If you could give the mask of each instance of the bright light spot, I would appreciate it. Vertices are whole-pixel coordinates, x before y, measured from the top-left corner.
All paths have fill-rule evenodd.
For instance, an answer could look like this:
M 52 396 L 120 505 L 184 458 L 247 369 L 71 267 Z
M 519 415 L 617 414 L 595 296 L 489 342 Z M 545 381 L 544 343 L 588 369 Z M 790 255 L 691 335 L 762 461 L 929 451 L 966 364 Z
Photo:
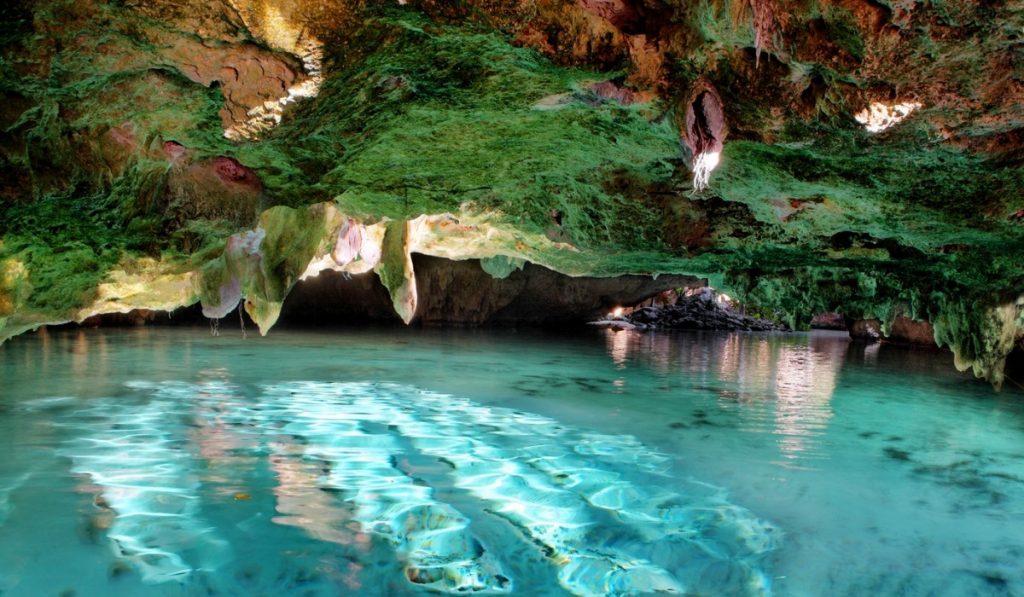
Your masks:
M 286 95 L 276 100 L 271 100 L 249 110 L 246 121 L 228 128 L 224 133 L 225 137 L 232 140 L 253 139 L 280 123 L 285 107 L 301 98 L 310 98 L 318 95 L 322 82 L 323 43 L 308 35 L 301 26 L 293 22 L 272 3 L 265 3 L 261 17 L 262 27 L 257 28 L 272 46 L 295 53 L 301 60 L 306 77 L 286 90 Z
M 285 107 L 301 98 L 311 98 L 318 95 L 322 81 L 321 73 L 323 49 L 321 43 L 313 38 L 302 42 L 298 50 L 307 78 L 287 89 L 287 95 L 275 101 L 269 101 L 248 111 L 246 121 L 228 128 L 224 133 L 225 137 L 232 140 L 255 139 L 262 133 L 278 125 L 281 121 Z
M 905 119 L 915 110 L 923 106 L 919 102 L 905 102 L 891 105 L 887 105 L 879 102 L 872 102 L 869 107 L 858 113 L 853 117 L 863 125 L 868 132 L 877 133 L 892 127 Z
M 720 152 L 706 152 L 698 155 L 693 167 L 693 186 L 695 191 L 702 191 L 708 188 L 711 173 L 718 165 L 720 156 Z
M 3 279 L 5 283 L 14 283 L 16 280 L 27 277 L 28 273 L 28 269 L 23 262 L 12 258 L 2 262 Z
M 612 311 L 612 316 L 616 318 L 622 317 L 624 311 L 622 307 L 617 307 Z
M 526 506 L 521 502 L 509 499 L 508 503 L 503 506 L 502 511 L 508 512 L 522 514 L 526 512 Z

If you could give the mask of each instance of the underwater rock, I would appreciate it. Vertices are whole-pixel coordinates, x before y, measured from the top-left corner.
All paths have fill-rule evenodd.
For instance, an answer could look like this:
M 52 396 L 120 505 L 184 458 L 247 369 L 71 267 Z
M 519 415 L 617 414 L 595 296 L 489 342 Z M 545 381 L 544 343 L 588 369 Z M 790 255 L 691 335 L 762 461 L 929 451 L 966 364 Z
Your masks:
M 103 524 L 114 555 L 137 570 L 144 581 L 151 583 L 176 582 L 202 568 L 214 569 L 226 557 L 228 546 L 200 520 L 199 483 L 191 472 L 195 467 L 177 446 L 185 432 L 184 427 L 172 425 L 176 405 L 166 402 L 155 401 L 138 408 L 112 408 L 101 399 L 81 408 L 60 424 L 84 426 L 93 431 L 63 446 L 60 453 L 72 460 L 72 472 L 87 477 L 98 492 L 94 500 L 96 507 L 112 514 Z M 96 426 L 95 420 L 109 421 L 105 426 Z
M 303 438 L 305 458 L 326 463 L 328 470 L 320 484 L 339 490 L 339 497 L 355 507 L 353 518 L 369 533 L 384 537 L 392 543 L 405 561 L 406 578 L 412 583 L 437 591 L 449 593 L 506 593 L 513 587 L 492 555 L 471 533 L 468 519 L 450 505 L 436 501 L 431 488 L 418 484 L 395 466 L 395 458 L 403 452 L 396 438 L 388 433 L 369 433 L 361 430 L 361 420 L 375 420 L 379 418 L 358 404 L 339 412 L 336 404 L 321 399 L 317 392 L 304 392 L 297 398 L 291 387 L 304 389 L 299 385 L 267 389 L 271 396 L 278 392 L 289 406 L 281 413 L 288 422 L 281 431 Z
M 545 569 L 568 593 L 585 596 L 726 591 L 738 595 L 768 595 L 771 589 L 770 556 L 781 544 L 782 530 L 730 501 L 724 490 L 696 480 L 670 480 L 671 459 L 630 436 L 604 434 L 566 426 L 547 417 L 395 384 L 351 382 L 288 382 L 261 387 L 268 408 L 258 408 L 236 388 L 226 383 L 136 382 L 131 387 L 153 394 L 151 403 L 122 406 L 123 419 L 140 420 L 174 400 L 196 406 L 201 425 L 216 425 L 255 446 L 265 443 L 271 462 L 290 490 L 277 492 L 277 523 L 300 527 L 314 538 L 342 545 L 352 544 L 342 513 L 347 511 L 360 532 L 386 542 L 402 566 L 402 581 L 436 592 L 456 594 L 515 594 L 517 586 L 509 559 L 547 561 Z M 474 521 L 440 497 L 461 492 L 482 502 L 477 514 L 488 521 Z M 313 491 L 316 499 L 292 499 L 292 490 Z M 447 465 L 444 471 L 430 472 L 430 463 Z M 166 465 L 162 474 L 170 475 L 178 469 Z M 303 520 L 302 503 L 311 508 Z M 488 529 L 479 537 L 473 529 Z M 101 461 L 89 470 L 102 470 Z
M 11 494 L 18 489 L 32 476 L 31 471 L 20 475 L 14 478 L 0 478 L 0 528 L 6 522 L 12 508 L 11 503 Z

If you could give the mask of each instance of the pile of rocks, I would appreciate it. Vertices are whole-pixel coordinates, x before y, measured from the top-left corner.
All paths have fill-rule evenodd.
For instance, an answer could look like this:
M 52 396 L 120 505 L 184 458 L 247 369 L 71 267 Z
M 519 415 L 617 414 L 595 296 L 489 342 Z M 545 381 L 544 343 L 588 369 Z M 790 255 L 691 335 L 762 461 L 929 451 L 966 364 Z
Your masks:
M 711 288 L 705 288 L 699 293 L 692 296 L 683 296 L 673 305 L 645 307 L 637 309 L 627 316 L 594 323 L 601 325 L 631 329 L 731 330 L 744 331 L 784 331 L 788 329 L 783 323 L 760 319 L 748 316 L 733 309 L 727 301 L 718 301 Z

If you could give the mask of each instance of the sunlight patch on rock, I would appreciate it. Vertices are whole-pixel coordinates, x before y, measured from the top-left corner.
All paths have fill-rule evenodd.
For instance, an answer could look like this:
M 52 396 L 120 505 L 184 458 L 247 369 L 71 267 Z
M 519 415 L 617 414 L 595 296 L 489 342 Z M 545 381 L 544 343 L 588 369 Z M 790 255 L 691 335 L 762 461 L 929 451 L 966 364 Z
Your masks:
M 888 129 L 904 120 L 914 111 L 922 107 L 920 102 L 905 102 L 889 105 L 878 102 L 874 102 L 853 117 L 863 125 L 866 130 L 872 133 L 878 133 Z

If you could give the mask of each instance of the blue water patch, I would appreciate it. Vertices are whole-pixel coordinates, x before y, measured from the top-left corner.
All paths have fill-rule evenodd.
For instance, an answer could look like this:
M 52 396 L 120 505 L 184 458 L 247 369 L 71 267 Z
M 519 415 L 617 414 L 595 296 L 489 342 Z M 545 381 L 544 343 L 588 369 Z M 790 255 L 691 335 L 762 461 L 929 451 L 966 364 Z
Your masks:
M 1023 595 L 1024 395 L 1009 386 L 1001 393 L 952 370 L 948 353 L 857 346 L 836 335 L 640 334 L 604 331 L 573 337 L 514 332 L 369 331 L 357 333 L 276 333 L 266 338 L 209 337 L 196 330 L 138 330 L 30 334 L 0 347 L 0 594 L 11 596 L 346 595 L 482 594 L 488 595 L 654 594 L 759 595 Z
M 56 413 L 56 423 L 70 434 L 58 452 L 71 460 L 71 473 L 85 477 L 115 556 L 131 565 L 146 583 L 190 583 L 194 575 L 226 591 L 254 588 L 226 585 L 221 567 L 230 568 L 230 545 L 203 516 L 197 471 L 208 467 L 189 439 L 190 425 L 238 436 L 227 443 L 277 464 L 280 485 L 297 483 L 321 495 L 305 507 L 327 500 L 336 511 L 333 519 L 304 512 L 302 504 L 282 492 L 271 521 L 304 529 L 310 540 L 356 545 L 368 537 L 389 547 L 408 585 L 448 593 L 498 594 L 515 592 L 518 585 L 556 584 L 572 595 L 728 592 L 734 594 L 768 594 L 771 585 L 766 556 L 779 545 L 780 530 L 727 500 L 724 490 L 694 481 L 684 483 L 691 491 L 674 490 L 668 458 L 628 435 L 606 435 L 568 427 L 550 418 L 396 384 L 299 382 L 261 386 L 251 399 L 228 383 L 130 382 L 131 396 L 97 399 L 71 411 Z M 460 492 L 482 503 L 475 510 L 504 523 L 479 525 L 438 494 Z M 553 576 L 548 580 L 518 578 L 515 562 L 544 560 L 545 566 L 526 567 L 532 575 L 540 569 Z M 416 461 L 432 460 L 443 468 L 417 476 Z

